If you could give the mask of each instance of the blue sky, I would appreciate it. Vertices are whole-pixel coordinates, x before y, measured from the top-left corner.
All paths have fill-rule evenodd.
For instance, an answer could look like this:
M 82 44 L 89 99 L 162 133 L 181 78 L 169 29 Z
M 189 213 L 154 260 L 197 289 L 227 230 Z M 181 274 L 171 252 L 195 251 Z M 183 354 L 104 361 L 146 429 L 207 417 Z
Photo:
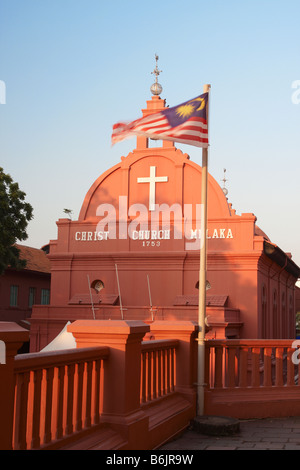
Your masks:
M 57 236 L 56 221 L 64 216 L 63 208 L 71 208 L 77 218 L 86 192 L 97 177 L 135 147 L 135 139 L 128 140 L 111 147 L 110 140 L 112 125 L 122 119 L 137 119 L 150 96 L 150 87 L 153 82 L 154 56 L 159 54 L 159 68 L 163 71 L 159 78 L 168 105 L 173 106 L 201 94 L 204 83 L 211 83 L 209 171 L 219 183 L 223 176 L 223 168 L 227 169 L 229 199 L 238 214 L 250 212 L 257 216 L 259 226 L 285 251 L 292 252 L 294 260 L 300 265 L 300 201 L 299 194 L 300 158 L 300 105 L 292 102 L 293 82 L 300 79 L 300 0 L 206 1 L 198 0 L 149 2 L 132 0 L 0 0 L 0 78 L 6 85 L 6 104 L 0 104 L 0 164 L 19 184 L 34 208 L 34 219 L 28 226 L 29 239 L 24 243 L 38 248 Z M 201 151 L 195 147 L 177 144 L 195 161 L 201 164 Z

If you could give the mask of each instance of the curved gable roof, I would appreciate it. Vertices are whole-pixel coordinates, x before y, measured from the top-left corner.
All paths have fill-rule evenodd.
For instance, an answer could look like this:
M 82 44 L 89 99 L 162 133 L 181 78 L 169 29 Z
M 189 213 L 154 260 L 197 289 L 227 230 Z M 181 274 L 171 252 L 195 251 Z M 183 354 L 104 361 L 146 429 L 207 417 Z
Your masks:
M 128 196 L 128 206 L 135 204 L 143 204 L 148 205 L 149 195 L 149 184 L 138 184 L 138 177 L 149 177 L 151 167 L 156 166 L 156 176 L 163 176 L 168 178 L 168 182 L 156 184 L 156 204 L 166 203 L 170 205 L 176 203 L 184 207 L 184 204 L 201 204 L 201 187 L 202 167 L 190 160 L 188 155 L 175 148 L 166 150 L 162 148 L 151 148 L 141 152 L 134 151 L 100 176 L 89 189 L 82 206 L 79 217 L 80 221 L 96 218 L 97 207 L 101 204 L 111 204 L 115 207 L 118 215 L 119 196 Z M 226 198 L 220 186 L 209 173 L 208 178 L 208 219 L 223 219 L 231 216 L 230 209 Z

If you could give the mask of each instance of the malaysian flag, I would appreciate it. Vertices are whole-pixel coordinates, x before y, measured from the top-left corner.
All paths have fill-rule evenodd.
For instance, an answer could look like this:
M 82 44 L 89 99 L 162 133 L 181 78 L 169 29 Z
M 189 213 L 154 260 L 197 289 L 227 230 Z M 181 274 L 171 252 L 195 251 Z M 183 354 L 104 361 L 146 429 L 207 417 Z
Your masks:
M 172 108 L 167 108 L 157 113 L 146 116 L 129 123 L 123 122 L 119 122 L 113 126 L 112 141 L 112 145 L 135 135 L 142 135 L 155 139 L 168 140 L 206 148 L 208 147 L 208 92 Z

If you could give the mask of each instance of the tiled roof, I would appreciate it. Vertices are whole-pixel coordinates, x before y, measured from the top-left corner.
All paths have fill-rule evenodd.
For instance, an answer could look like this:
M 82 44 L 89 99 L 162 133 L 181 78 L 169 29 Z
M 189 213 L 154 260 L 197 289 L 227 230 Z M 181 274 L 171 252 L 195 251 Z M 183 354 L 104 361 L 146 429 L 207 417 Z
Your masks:
M 50 273 L 51 265 L 50 267 L 50 262 L 43 250 L 22 245 L 17 244 L 16 246 L 20 251 L 20 259 L 26 259 L 27 263 L 25 270 L 40 272 L 46 273 Z
M 262 231 L 262 229 L 255 224 L 254 233 L 254 235 L 258 236 L 262 236 L 265 239 L 269 241 L 270 241 L 269 237 L 265 234 L 266 233 Z

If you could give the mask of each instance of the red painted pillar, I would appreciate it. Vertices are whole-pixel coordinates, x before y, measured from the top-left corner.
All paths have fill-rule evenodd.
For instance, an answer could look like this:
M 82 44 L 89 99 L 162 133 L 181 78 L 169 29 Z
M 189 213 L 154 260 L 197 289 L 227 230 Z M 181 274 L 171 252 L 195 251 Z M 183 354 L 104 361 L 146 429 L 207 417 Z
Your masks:
M 121 433 L 128 442 L 128 449 L 133 449 L 132 445 L 137 449 L 147 449 L 148 419 L 140 409 L 140 384 L 141 362 L 141 343 L 145 335 L 151 328 L 141 321 L 105 320 L 78 320 L 67 327 L 76 339 L 77 347 L 106 346 L 110 348 L 109 358 L 104 363 L 104 381 L 103 404 L 101 421 L 108 423 L 117 431 Z
M 23 344 L 25 342 L 29 340 L 29 332 L 19 326 L 15 323 L 5 322 L 0 322 L 0 450 L 12 450 L 13 419 L 14 415 L 14 358 L 18 350 Z

